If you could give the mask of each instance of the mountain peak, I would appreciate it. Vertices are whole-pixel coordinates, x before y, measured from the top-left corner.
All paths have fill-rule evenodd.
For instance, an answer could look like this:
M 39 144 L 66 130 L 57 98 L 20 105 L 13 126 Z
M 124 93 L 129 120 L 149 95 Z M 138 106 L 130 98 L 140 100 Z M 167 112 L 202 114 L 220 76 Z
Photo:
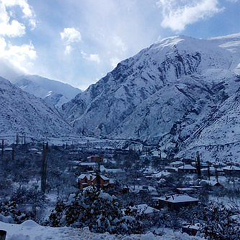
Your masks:
M 160 41 L 143 50 L 134 56 L 119 63 L 117 67 L 105 77 L 68 103 L 64 105 L 63 113 L 68 120 L 72 122 L 79 134 L 106 137 L 139 139 L 157 144 L 174 154 L 184 150 L 192 141 L 194 150 L 200 143 L 199 139 L 208 139 L 206 145 L 219 142 L 217 133 L 212 141 L 207 132 L 214 132 L 215 126 L 213 130 L 203 131 L 211 127 L 219 118 L 226 113 L 227 106 L 234 108 L 230 96 L 235 96 L 240 86 L 235 71 L 239 63 L 238 54 L 225 45 L 231 41 L 233 37 L 214 39 L 197 39 L 185 36 L 174 36 Z M 220 129 L 225 128 L 222 120 Z M 237 50 L 237 41 L 234 42 Z M 238 39 L 237 34 L 233 39 Z M 231 104 L 226 102 L 228 98 Z
M 29 93 L 46 100 L 49 103 L 57 107 L 61 107 L 61 105 L 69 101 L 73 98 L 79 93 L 81 92 L 81 90 L 77 88 L 75 88 L 68 84 L 36 75 L 22 75 L 13 81 L 15 85 L 19 87 L 23 90 Z

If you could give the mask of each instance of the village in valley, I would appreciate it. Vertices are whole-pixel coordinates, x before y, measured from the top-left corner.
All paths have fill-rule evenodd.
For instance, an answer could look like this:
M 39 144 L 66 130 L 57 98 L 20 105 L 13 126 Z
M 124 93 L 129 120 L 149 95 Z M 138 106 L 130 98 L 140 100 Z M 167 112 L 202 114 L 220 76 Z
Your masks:
M 197 152 L 195 159 L 185 159 L 171 158 L 157 146 L 153 146 L 133 141 L 126 141 L 120 145 L 109 141 L 94 142 L 88 141 L 81 143 L 56 145 L 48 143 L 33 143 L 24 141 L 13 144 L 8 144 L 2 139 L 1 154 L 1 196 L 0 217 L 1 221 L 20 223 L 28 219 L 32 219 L 42 225 L 58 227 L 62 226 L 83 227 L 88 226 L 93 232 L 107 232 L 121 234 L 142 233 L 150 230 L 156 234 L 161 235 L 164 228 L 168 228 L 184 232 L 190 235 L 197 235 L 214 239 L 239 239 L 240 230 L 240 165 L 232 162 L 209 162 Z M 119 220 L 113 222 L 113 216 Z M 230 235 L 234 238 L 223 238 Z

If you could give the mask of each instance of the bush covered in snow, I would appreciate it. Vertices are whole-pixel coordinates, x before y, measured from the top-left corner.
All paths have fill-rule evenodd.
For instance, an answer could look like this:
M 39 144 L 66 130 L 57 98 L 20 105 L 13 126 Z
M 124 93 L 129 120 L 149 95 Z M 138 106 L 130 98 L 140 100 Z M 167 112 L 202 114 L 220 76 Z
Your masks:
M 104 232 L 124 234 L 139 233 L 143 232 L 141 222 L 136 220 L 134 216 L 129 215 L 127 216 L 122 213 L 119 203 L 115 197 L 108 194 L 102 191 L 98 191 L 94 188 L 88 188 L 82 192 L 70 195 L 67 202 L 58 202 L 54 210 L 49 217 L 49 221 L 48 224 L 52 226 L 56 226 L 89 227 L 91 231 L 102 233 Z
M 239 215 L 239 210 L 232 208 L 228 208 L 225 206 L 221 204 L 220 205 L 214 204 L 209 204 L 211 205 L 207 207 L 203 213 L 205 223 L 205 227 L 202 230 L 204 234 L 204 235 L 207 239 L 226 240 L 233 240 L 240 239 L 240 222 L 235 219 L 234 216 Z
M 31 188 L 27 189 L 26 187 L 20 187 L 14 191 L 12 195 L 8 200 L 2 201 L 0 203 L 0 213 L 3 217 L 5 220 L 4 216 L 5 217 L 11 218 L 14 223 L 21 223 L 29 219 L 36 220 L 36 208 L 39 207 L 43 206 L 45 197 L 44 197 L 43 193 L 39 191 L 35 188 Z
M 23 211 L 20 209 L 18 204 L 14 201 L 8 201 L 4 202 L 1 202 L 0 207 L 0 221 L 8 222 L 21 223 L 29 219 L 34 219 L 34 215 L 32 211 Z

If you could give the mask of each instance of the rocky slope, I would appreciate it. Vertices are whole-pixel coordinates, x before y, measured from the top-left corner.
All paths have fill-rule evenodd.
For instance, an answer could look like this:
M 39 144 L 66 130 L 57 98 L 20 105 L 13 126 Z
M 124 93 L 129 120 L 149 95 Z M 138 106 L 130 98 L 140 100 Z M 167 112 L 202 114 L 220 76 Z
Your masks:
M 179 36 L 165 39 L 143 50 L 137 55 L 122 62 L 111 72 L 97 83 L 91 86 L 84 92 L 78 95 L 71 101 L 62 107 L 65 118 L 74 125 L 79 134 L 119 138 L 130 138 L 159 144 L 163 150 L 183 156 L 192 156 L 196 151 L 214 145 L 229 144 L 233 142 L 240 141 L 238 119 L 239 106 L 238 99 L 240 84 L 239 80 L 240 68 L 240 34 L 206 40 Z M 216 158 L 216 153 L 211 156 Z
M 0 114 L 0 136 L 3 138 L 7 138 L 16 136 L 16 134 L 23 134 L 34 139 L 38 139 L 50 137 L 59 137 L 68 135 L 73 133 L 72 128 L 67 122 L 65 122 L 55 108 L 51 108 L 41 99 L 29 94 L 17 87 L 12 84 L 7 80 L 3 78 L 0 78 L 0 105 L 1 109 Z

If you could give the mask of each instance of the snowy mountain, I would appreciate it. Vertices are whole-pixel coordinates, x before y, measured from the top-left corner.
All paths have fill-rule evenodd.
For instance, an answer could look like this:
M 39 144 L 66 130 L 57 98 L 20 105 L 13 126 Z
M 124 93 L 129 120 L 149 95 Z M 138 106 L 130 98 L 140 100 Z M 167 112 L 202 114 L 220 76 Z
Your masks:
M 58 137 L 71 134 L 72 130 L 71 126 L 65 122 L 55 108 L 49 108 L 47 104 L 43 100 L 32 95 L 24 91 L 10 83 L 9 81 L 3 78 L 0 78 L 0 104 L 1 108 L 0 119 L 0 134 L 3 138 L 12 136 L 16 136 L 17 133 L 26 135 L 27 137 L 31 137 L 37 139 L 48 137 Z
M 77 94 L 81 92 L 81 90 L 77 88 L 75 88 L 68 84 L 42 77 L 35 75 L 23 75 L 19 77 L 18 77 L 13 80 L 10 79 L 15 85 L 19 87 L 23 90 L 34 95 L 43 99 L 48 103 L 55 106 L 56 107 L 61 107 L 61 105 L 69 101 L 74 98 Z
M 195 156 L 197 150 L 209 158 L 215 159 L 227 156 L 236 159 L 238 154 L 235 147 L 229 147 L 235 145 L 240 141 L 240 132 L 238 116 L 240 112 L 239 106 L 240 68 L 240 34 L 228 36 L 205 40 L 182 36 L 178 36 L 165 39 L 143 50 L 133 57 L 119 63 L 117 67 L 98 82 L 90 87 L 84 92 L 77 95 L 73 100 L 63 105 L 62 110 L 66 119 L 73 124 L 78 134 L 119 138 L 138 139 L 152 143 L 158 143 L 165 152 L 180 156 Z M 222 156 L 219 151 L 221 145 L 228 145 L 228 149 Z M 216 151 L 206 151 L 206 149 L 216 145 Z

